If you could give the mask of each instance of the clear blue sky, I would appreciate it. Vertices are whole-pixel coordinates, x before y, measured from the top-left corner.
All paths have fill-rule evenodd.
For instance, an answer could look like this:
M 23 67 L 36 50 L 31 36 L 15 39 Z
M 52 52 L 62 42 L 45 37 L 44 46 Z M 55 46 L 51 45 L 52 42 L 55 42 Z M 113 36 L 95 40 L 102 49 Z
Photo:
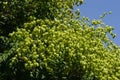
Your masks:
M 120 46 L 120 0 L 84 0 L 84 4 L 80 6 L 76 7 L 75 5 L 75 9 L 80 9 L 81 15 L 81 16 L 85 16 L 90 18 L 91 20 L 94 19 L 98 19 L 100 16 L 101 15 L 105 12 L 113 11 L 112 12 L 112 14 L 108 15 L 107 14 L 103 20 L 104 23 L 108 25 L 113 26 L 115 30 L 113 32 L 118 36 L 114 39 L 112 39 L 113 42 Z

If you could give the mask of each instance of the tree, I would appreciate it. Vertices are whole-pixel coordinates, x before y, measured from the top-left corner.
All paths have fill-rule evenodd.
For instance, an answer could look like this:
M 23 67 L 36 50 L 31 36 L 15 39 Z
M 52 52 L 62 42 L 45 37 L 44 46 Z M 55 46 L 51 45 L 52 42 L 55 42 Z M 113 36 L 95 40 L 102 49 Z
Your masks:
M 6 80 L 9 75 L 9 79 L 22 80 L 34 80 L 32 79 L 39 80 L 79 80 L 107 80 L 113 79 L 111 80 L 116 80 L 120 79 L 119 74 L 120 76 L 120 69 L 119 64 L 120 66 L 119 54 L 120 50 L 118 46 L 116 45 L 109 39 L 108 34 L 110 34 L 114 39 L 115 35 L 112 33 L 113 27 L 106 25 L 100 20 L 95 20 L 91 21 L 87 18 L 79 18 L 79 12 L 74 13 L 70 12 L 70 13 L 75 15 L 68 15 L 68 12 L 64 11 L 63 12 L 61 16 L 61 14 L 55 15 L 58 16 L 53 19 L 46 18 L 44 19 L 38 19 L 40 18 L 32 19 L 31 21 L 24 23 L 23 28 L 17 28 L 17 30 L 9 34 L 10 49 L 6 50 L 3 54 L 8 56 L 5 58 L 6 64 L 5 62 L 1 60 L 7 67 L 8 72 L 9 72 L 7 76 L 4 69 L 1 72 L 5 73 L 5 75 L 1 73 L 2 74 L 1 79 Z M 66 1 L 66 6 L 68 11 L 70 11 L 71 10 L 69 6 Z M 3 55 L 0 57 L 4 57 Z M 61 1 L 60 4 L 62 5 Z
M 68 18 L 68 14 L 70 15 L 70 14 L 72 15 L 71 11 L 69 10 L 72 9 L 74 4 L 76 4 L 73 2 L 77 2 L 75 3 L 78 4 L 78 5 L 82 3 L 77 0 L 68 1 L 70 0 L 63 1 L 65 2 L 63 4 L 61 0 L 1 0 L 0 3 L 0 16 L 1 14 L 0 19 L 0 36 L 7 38 L 8 38 L 8 34 L 13 32 L 14 31 L 18 28 L 22 28 L 24 23 L 26 22 L 30 22 L 31 20 L 36 18 L 39 19 L 47 19 L 45 18 L 53 20 L 55 18 L 60 18 L 64 17 L 62 16 L 63 14 L 65 18 L 65 14 Z M 2 43 L 2 42 L 6 42 L 5 41 L 4 39 L 0 37 L 1 43 L 2 47 L 2 49 L 0 46 L 0 53 L 1 53 L 5 50 L 7 49 L 5 48 L 9 46 L 9 42 L 7 45 L 3 45 L 7 43 Z M 69 13 L 66 13 L 65 11 L 69 11 Z M 62 10 L 66 10 L 64 11 Z M 62 15 L 59 15 L 60 14 Z
M 43 19 L 47 18 L 52 20 L 53 19 L 56 17 L 59 17 L 56 15 L 61 14 L 62 14 L 63 11 L 61 10 L 69 9 L 67 8 L 72 9 L 74 4 L 75 4 L 74 2 L 79 5 L 80 3 L 79 4 L 78 0 L 69 1 L 69 0 L 64 1 L 64 3 L 61 2 L 61 0 L 55 1 L 57 0 L 4 0 L 0 1 L 0 15 L 1 13 L 0 20 L 1 20 L 0 23 L 0 35 L 7 36 L 8 36 L 8 34 L 17 29 L 15 28 L 18 27 L 22 27 L 24 23 L 30 21 L 31 17 L 35 17 L 39 19 Z

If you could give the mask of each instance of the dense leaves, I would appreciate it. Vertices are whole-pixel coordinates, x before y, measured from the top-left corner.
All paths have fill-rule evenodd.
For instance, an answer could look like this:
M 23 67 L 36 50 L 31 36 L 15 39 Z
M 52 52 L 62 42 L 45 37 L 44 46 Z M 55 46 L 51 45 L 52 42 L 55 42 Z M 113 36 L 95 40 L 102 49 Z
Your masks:
M 33 16 L 40 19 L 46 19 L 44 18 L 53 19 L 56 17 L 58 17 L 58 14 L 62 14 L 60 15 L 66 14 L 63 16 L 70 14 L 69 12 L 67 13 L 63 10 L 72 9 L 73 9 L 74 5 L 75 4 L 80 5 L 82 2 L 83 1 L 79 2 L 79 0 L 67 0 L 63 2 L 62 0 L 4 0 L 0 1 L 0 16 L 1 14 L 0 19 L 0 35 L 8 36 L 9 33 L 16 29 L 16 27 L 22 27 L 23 23 L 29 21 L 31 16 Z
M 73 17 L 72 14 L 73 16 L 72 10 L 74 6 L 74 4 L 80 5 L 81 3 L 82 5 L 82 1 L 76 0 L 65 0 L 64 2 L 61 0 L 1 0 L 0 3 L 0 36 L 8 37 L 8 34 L 14 31 L 18 28 L 22 28 L 24 23 L 27 22 L 31 21 L 33 18 L 42 19 L 47 19 L 45 18 L 52 20 L 55 18 L 59 18 L 63 19 L 61 18 L 66 17 L 72 18 Z M 9 43 L 8 45 L 3 45 L 6 43 L 2 44 L 0 44 L 4 47 L 8 47 Z M 2 52 L 7 48 L 3 48 L 2 51 L 0 46 L 0 52 Z M 5 40 L 0 41 L 2 42 Z
M 77 10 L 74 14 L 72 11 L 74 4 L 78 5 L 82 4 L 82 0 L 66 0 L 65 3 L 59 2 L 62 0 L 59 0 L 57 4 L 55 0 L 51 0 L 52 3 L 51 3 L 47 1 L 43 3 L 50 5 L 43 8 L 37 7 L 45 4 L 40 2 L 36 3 L 37 1 L 35 0 L 33 1 L 35 5 L 33 6 L 35 11 L 36 12 L 32 11 L 32 16 L 29 15 L 29 20 L 22 23 L 23 27 L 21 28 L 17 28 L 16 30 L 9 34 L 9 38 L 0 37 L 5 42 L 6 42 L 10 43 L 9 48 L 4 48 L 6 49 L 0 57 L 0 68 L 2 69 L 0 73 L 0 79 L 3 80 L 58 80 L 119 80 L 120 78 L 120 59 L 119 61 L 120 56 L 120 54 L 119 56 L 120 51 L 119 47 L 116 45 L 110 40 L 108 35 L 110 35 L 114 38 L 116 35 L 112 33 L 113 27 L 106 25 L 101 21 L 103 20 L 94 20 L 90 21 L 89 18 L 84 17 L 80 19 L 80 12 L 78 11 Z M 38 8 L 39 8 L 44 11 L 43 12 L 43 16 L 38 10 L 37 12 Z M 45 14 L 44 10 L 48 10 L 49 11 Z M 25 0 L 26 2 L 32 0 Z M 40 4 L 41 3 L 41 5 L 37 5 L 38 3 Z M 53 3 L 55 7 L 50 7 L 53 6 Z M 50 15 L 50 17 L 46 16 Z M 57 11 L 58 9 L 58 12 L 54 12 Z M 3 44 L 6 45 L 8 44 Z M 50 9 L 50 13 L 49 12 Z
M 26 70 L 28 75 L 29 73 L 29 78 L 46 80 L 47 79 L 56 80 L 63 79 L 61 80 L 81 79 L 89 79 L 87 80 L 94 79 L 98 80 L 111 79 L 119 79 L 119 55 L 119 51 L 118 47 L 111 42 L 106 33 L 110 33 L 112 29 L 112 27 L 107 26 L 99 27 L 99 26 L 96 28 L 94 27 L 81 24 L 77 21 L 72 19 L 70 20 L 65 21 L 59 20 L 56 19 L 52 21 L 48 19 L 44 20 L 40 19 L 33 21 L 29 23 L 24 23 L 24 28 L 20 29 L 17 29 L 17 32 L 14 32 L 10 34 L 13 47 L 7 52 L 13 55 L 10 60 L 10 64 L 9 62 L 10 68 L 15 72 L 13 73 L 18 75 L 18 70 L 22 74 L 26 72 Z M 28 78 L 28 76 L 24 75 L 19 75 L 20 78 L 24 77 Z

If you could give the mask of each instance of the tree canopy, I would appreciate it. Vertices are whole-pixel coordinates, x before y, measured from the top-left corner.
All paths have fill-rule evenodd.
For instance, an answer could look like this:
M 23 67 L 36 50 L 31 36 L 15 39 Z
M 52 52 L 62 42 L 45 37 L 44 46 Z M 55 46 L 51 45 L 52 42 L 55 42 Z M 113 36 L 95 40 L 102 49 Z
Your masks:
M 9 80 L 7 79 L 14 80 L 69 80 L 119 80 L 120 78 L 120 66 L 119 68 L 120 62 L 120 54 L 119 56 L 120 51 L 119 47 L 110 40 L 108 34 L 110 34 L 114 39 L 116 34 L 112 33 L 113 27 L 110 26 L 105 24 L 100 20 L 89 20 L 89 18 L 85 17 L 81 17 L 79 11 L 73 12 L 72 10 L 75 4 L 76 5 L 80 5 L 84 2 L 81 0 L 66 0 L 63 4 L 62 0 L 48 0 L 50 1 L 43 0 L 37 1 L 39 0 L 22 0 L 24 1 L 17 0 L 12 2 L 7 2 L 9 3 L 13 3 L 20 6 L 24 5 L 23 7 L 13 6 L 13 11 L 16 9 L 21 16 L 20 18 L 15 17 L 15 21 L 16 21 L 14 26 L 16 30 L 14 30 L 6 36 L 2 35 L 1 39 L 4 39 L 5 45 L 9 44 L 9 49 L 8 47 L 4 47 L 4 51 L 1 53 L 0 58 L 0 69 L 1 67 L 0 74 L 0 79 L 3 80 Z M 13 19 L 11 20 L 9 19 L 7 20 L 14 23 Z M 25 14 L 21 13 L 18 11 L 23 11 L 24 13 Z M 8 26 L 8 24 L 7 23 L 3 24 Z M 18 16 L 15 11 L 14 13 Z M 3 1 L 0 2 L 1 3 L 3 3 Z M 13 13 L 11 14 L 15 16 Z M 0 30 L 2 31 L 2 27 Z M 26 5 L 23 4 L 28 4 Z M 16 8 L 18 7 L 19 9 Z M 27 15 L 26 17 L 24 16 Z

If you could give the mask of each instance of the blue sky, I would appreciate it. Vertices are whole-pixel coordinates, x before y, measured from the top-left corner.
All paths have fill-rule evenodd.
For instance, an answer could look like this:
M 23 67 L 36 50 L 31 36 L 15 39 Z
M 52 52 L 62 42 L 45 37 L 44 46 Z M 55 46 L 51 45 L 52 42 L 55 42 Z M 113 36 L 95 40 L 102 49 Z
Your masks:
M 113 32 L 118 36 L 114 39 L 112 39 L 113 42 L 120 46 L 120 0 L 84 0 L 84 4 L 80 6 L 76 7 L 75 5 L 75 9 L 79 9 L 81 13 L 81 16 L 85 16 L 90 18 L 91 20 L 94 19 L 99 19 L 100 15 L 101 15 L 105 12 L 113 11 L 112 12 L 112 14 L 106 15 L 104 19 L 103 20 L 104 23 L 108 25 L 113 26 L 115 30 Z

